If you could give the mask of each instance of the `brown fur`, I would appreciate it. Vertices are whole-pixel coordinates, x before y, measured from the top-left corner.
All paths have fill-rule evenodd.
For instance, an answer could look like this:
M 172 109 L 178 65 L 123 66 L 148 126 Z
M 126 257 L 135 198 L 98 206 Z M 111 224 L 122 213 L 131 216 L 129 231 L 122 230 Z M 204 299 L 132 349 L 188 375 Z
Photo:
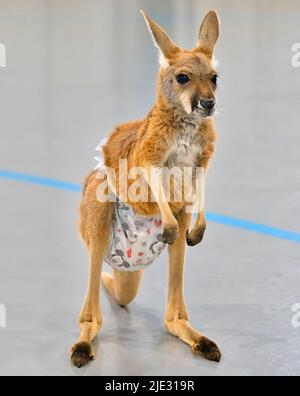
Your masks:
M 185 113 L 195 96 L 215 99 L 215 88 L 211 82 L 211 77 L 216 73 L 211 63 L 213 49 L 219 33 L 219 23 L 216 13 L 212 11 L 206 17 L 200 29 L 197 47 L 192 51 L 181 50 L 152 19 L 144 14 L 145 19 L 164 58 L 165 66 L 160 69 L 157 85 L 157 99 L 155 105 L 145 119 L 118 126 L 111 135 L 104 149 L 105 164 L 115 170 L 118 178 L 119 172 L 119 159 L 127 159 L 129 168 L 138 166 L 150 169 L 164 165 L 168 159 L 166 153 L 176 142 L 178 131 L 190 125 L 197 125 L 197 131 L 202 150 L 195 165 L 207 168 L 215 148 L 216 134 L 213 121 L 210 117 L 201 119 L 198 125 L 193 116 Z M 202 240 L 205 228 L 205 212 L 198 213 L 195 226 L 190 233 L 191 215 L 185 212 L 187 202 L 176 202 L 172 199 L 165 203 L 159 197 L 158 191 L 154 191 L 154 186 L 149 185 L 157 199 L 156 202 L 129 202 L 135 212 L 145 216 L 161 214 L 163 223 L 165 242 L 169 243 L 170 268 L 169 273 L 169 295 L 165 323 L 167 331 L 191 346 L 194 351 L 198 352 L 209 360 L 220 361 L 221 355 L 217 345 L 191 327 L 184 300 L 183 287 L 183 278 L 186 244 L 195 245 Z M 83 187 L 83 196 L 80 208 L 79 231 L 89 251 L 90 263 L 90 272 L 87 297 L 80 316 L 80 338 L 72 349 L 72 361 L 78 368 L 94 358 L 92 343 L 102 325 L 102 318 L 99 297 L 100 278 L 103 260 L 110 236 L 114 203 L 99 203 L 96 197 L 96 191 L 100 183 L 95 172 L 91 172 L 86 178 Z M 137 294 L 143 272 L 125 273 L 114 271 L 113 276 L 103 273 L 102 279 L 107 289 L 122 306 L 130 303 Z M 184 87 L 172 82 L 178 73 L 187 73 L 190 78 L 188 86 Z
M 118 183 L 119 177 L 119 159 L 128 159 L 128 169 L 134 166 L 138 167 L 161 166 L 166 152 L 172 140 L 178 129 L 178 122 L 174 116 L 174 110 L 165 105 L 163 99 L 159 98 L 157 104 L 148 115 L 144 121 L 137 121 L 118 126 L 110 137 L 108 142 L 104 148 L 105 158 L 105 165 L 114 169 L 117 177 L 117 193 L 119 187 Z M 207 168 L 215 149 L 216 134 L 213 119 L 203 121 L 205 122 L 199 127 L 199 134 L 201 137 L 203 153 L 198 166 Z M 157 203 L 145 202 L 134 203 L 129 201 L 129 202 L 136 213 L 148 216 L 159 214 L 160 210 Z M 179 203 L 170 202 L 170 208 L 173 213 L 177 213 L 184 207 L 184 202 Z M 132 182 L 128 181 L 129 187 Z

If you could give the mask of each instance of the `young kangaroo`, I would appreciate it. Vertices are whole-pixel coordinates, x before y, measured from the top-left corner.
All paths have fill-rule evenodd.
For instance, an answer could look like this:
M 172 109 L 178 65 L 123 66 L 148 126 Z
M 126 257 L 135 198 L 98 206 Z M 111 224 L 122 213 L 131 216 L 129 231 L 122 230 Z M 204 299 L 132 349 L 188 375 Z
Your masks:
M 103 148 L 105 165 L 114 170 L 118 178 L 120 172 L 119 159 L 127 160 L 128 168 L 141 167 L 146 170 L 145 178 L 155 201 L 139 202 L 128 199 L 126 210 L 130 210 L 143 221 L 134 222 L 140 227 L 143 222 L 155 220 L 157 226 L 161 225 L 161 233 L 151 248 L 152 252 L 161 251 L 159 243 L 169 246 L 169 287 L 167 308 L 164 320 L 167 331 L 189 345 L 193 350 L 209 360 L 220 362 L 221 354 L 217 345 L 191 326 L 184 298 L 184 268 L 186 244 L 193 246 L 201 242 L 206 226 L 204 209 L 198 210 L 196 222 L 191 229 L 192 214 L 186 209 L 189 202 L 184 199 L 179 202 L 172 198 L 167 198 L 164 193 L 164 184 L 158 172 L 156 178 L 149 177 L 152 170 L 163 167 L 194 168 L 200 167 L 206 171 L 215 147 L 216 134 L 212 117 L 215 106 L 215 93 L 217 86 L 217 73 L 213 65 L 213 51 L 219 35 L 219 19 L 216 11 L 209 11 L 200 28 L 197 46 L 191 51 L 182 49 L 175 44 L 161 27 L 142 11 L 148 27 L 159 50 L 160 67 L 157 85 L 157 99 L 155 105 L 144 120 L 127 123 L 116 128 Z M 100 305 L 100 277 L 109 292 L 122 307 L 129 304 L 137 295 L 143 272 L 138 265 L 134 271 L 124 258 L 126 254 L 119 250 L 110 259 L 118 264 L 114 267 L 112 276 L 102 271 L 102 265 L 112 240 L 116 236 L 112 232 L 116 214 L 116 202 L 100 202 L 97 198 L 97 191 L 100 181 L 95 170 L 86 178 L 80 210 L 80 233 L 89 253 L 89 279 L 87 297 L 80 315 L 80 337 L 71 352 L 71 359 L 74 365 L 80 368 L 95 358 L 92 343 L 102 326 L 102 315 Z M 130 243 L 134 244 L 139 237 L 132 232 Z M 130 227 L 127 225 L 117 232 L 126 233 Z M 115 190 L 116 196 L 120 192 L 118 185 Z M 131 248 L 126 257 L 132 256 Z M 193 176 L 192 184 L 196 182 Z

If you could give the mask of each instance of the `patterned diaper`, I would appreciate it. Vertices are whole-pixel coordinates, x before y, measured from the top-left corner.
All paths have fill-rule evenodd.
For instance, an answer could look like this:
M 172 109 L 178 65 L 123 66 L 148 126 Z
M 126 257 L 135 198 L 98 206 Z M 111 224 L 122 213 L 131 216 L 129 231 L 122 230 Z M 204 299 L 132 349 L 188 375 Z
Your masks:
M 119 200 L 117 200 L 113 217 L 112 235 L 111 236 L 110 245 L 106 254 L 105 261 L 114 269 L 121 271 L 129 271 L 131 272 L 139 270 L 146 269 L 162 253 L 166 246 L 163 242 L 162 237 L 162 224 L 161 217 L 157 216 L 149 218 L 147 217 L 136 215 L 130 207 Z
M 163 230 L 161 216 L 147 217 L 135 214 L 131 207 L 122 202 L 117 197 L 115 208 L 113 215 L 112 233 L 107 251 L 105 257 L 105 261 L 114 269 L 121 271 L 127 271 L 132 272 L 145 269 L 151 265 L 160 255 L 166 247 L 162 239 Z M 96 169 L 103 170 L 104 166 L 103 152 L 102 148 L 106 143 L 108 139 L 103 139 L 96 149 L 101 155 L 95 158 L 98 162 Z

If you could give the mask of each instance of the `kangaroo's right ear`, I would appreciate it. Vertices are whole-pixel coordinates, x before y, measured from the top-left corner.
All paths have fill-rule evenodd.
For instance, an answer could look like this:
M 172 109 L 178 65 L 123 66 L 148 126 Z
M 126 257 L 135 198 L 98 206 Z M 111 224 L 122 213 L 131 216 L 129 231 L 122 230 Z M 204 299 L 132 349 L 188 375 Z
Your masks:
M 168 61 L 175 58 L 180 51 L 180 49 L 172 40 L 164 30 L 151 18 L 142 10 L 140 11 L 143 16 L 145 20 L 149 30 L 153 38 L 155 45 L 160 51 L 160 66 L 165 67 L 169 65 Z
M 220 22 L 219 17 L 216 11 L 212 10 L 206 15 L 200 27 L 199 34 L 198 43 L 196 49 L 193 51 L 202 51 L 206 53 L 211 59 L 212 57 L 214 48 L 219 36 L 220 26 Z

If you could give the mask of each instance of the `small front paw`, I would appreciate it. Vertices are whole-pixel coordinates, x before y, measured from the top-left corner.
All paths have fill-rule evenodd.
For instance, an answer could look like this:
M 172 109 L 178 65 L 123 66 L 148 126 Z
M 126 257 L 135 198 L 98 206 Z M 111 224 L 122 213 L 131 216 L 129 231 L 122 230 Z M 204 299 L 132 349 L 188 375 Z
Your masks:
M 177 225 L 169 226 L 165 226 L 163 232 L 163 242 L 170 245 L 172 244 L 178 239 L 179 235 L 179 228 L 178 223 Z
M 188 232 L 186 238 L 188 246 L 194 246 L 200 243 L 203 239 L 206 227 L 207 226 L 202 226 L 201 228 L 197 228 L 193 229 L 189 234 Z

